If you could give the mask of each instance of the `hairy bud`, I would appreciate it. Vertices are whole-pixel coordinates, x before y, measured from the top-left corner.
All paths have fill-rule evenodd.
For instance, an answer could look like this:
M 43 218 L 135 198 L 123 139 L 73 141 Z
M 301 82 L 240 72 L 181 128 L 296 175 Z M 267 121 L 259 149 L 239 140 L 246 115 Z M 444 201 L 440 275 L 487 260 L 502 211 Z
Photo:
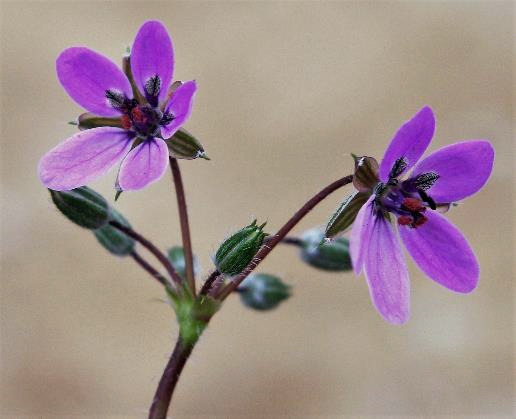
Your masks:
M 324 241 L 324 233 L 318 229 L 313 229 L 304 233 L 302 237 L 303 242 L 300 254 L 303 261 L 315 268 L 331 271 L 346 271 L 352 269 L 349 248 L 349 242 L 347 238 L 342 237 L 335 240 L 328 241 Z
M 240 230 L 232 235 L 224 241 L 217 251 L 215 257 L 215 264 L 217 268 L 221 273 L 232 276 L 240 273 L 250 263 L 262 244 L 264 239 L 267 234 L 262 231 L 265 224 L 258 226 L 255 219 L 252 224 Z
M 111 253 L 117 256 L 127 256 L 132 252 L 135 246 L 135 241 L 124 233 L 108 224 L 94 231 L 95 236 L 101 245 Z M 130 223 L 117 211 L 110 207 L 110 220 L 113 220 L 127 227 L 131 227 Z

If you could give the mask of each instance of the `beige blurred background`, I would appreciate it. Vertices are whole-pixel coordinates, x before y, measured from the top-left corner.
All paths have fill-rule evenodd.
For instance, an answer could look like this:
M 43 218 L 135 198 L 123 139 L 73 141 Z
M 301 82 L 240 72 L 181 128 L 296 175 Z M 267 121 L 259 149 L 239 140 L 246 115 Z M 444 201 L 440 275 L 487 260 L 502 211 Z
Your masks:
M 364 279 L 348 274 L 329 274 L 303 266 L 290 246 L 275 251 L 260 267 L 260 271 L 276 273 L 293 286 L 294 297 L 274 312 L 258 313 L 243 309 L 237 297 L 232 297 L 214 319 L 186 367 L 173 401 L 174 418 L 244 418 L 378 416 L 511 415 L 514 395 L 513 299 L 514 213 L 513 52 L 514 2 L 271 3 L 195 2 L 1 2 L 2 144 L 1 412 L 7 417 L 144 417 L 178 331 L 171 308 L 157 300 L 164 297 L 160 288 L 129 259 L 115 259 L 100 247 L 90 233 L 70 224 L 56 211 L 36 175 L 36 164 L 45 151 L 76 131 L 66 123 L 82 112 L 57 83 L 53 62 L 61 50 L 71 45 L 86 45 L 118 61 L 143 21 L 159 17 L 167 26 L 175 44 L 176 79 L 196 78 L 199 88 L 193 115 L 186 127 L 200 137 L 212 161 L 182 161 L 196 251 L 206 275 L 212 268 L 211 256 L 224 236 L 258 216 L 274 231 L 315 192 L 351 170 L 350 152 L 380 156 L 397 127 L 426 103 L 434 107 L 439 125 L 431 150 L 460 139 L 491 138 L 497 152 L 495 170 L 486 188 L 448 215 L 465 232 L 480 261 L 482 273 L 479 289 L 467 296 L 454 294 L 425 278 L 410 261 L 413 315 L 408 325 L 397 327 L 386 324 L 372 308 Z M 175 198 L 168 173 L 160 182 L 142 192 L 124 194 L 116 205 L 136 227 L 164 248 L 180 243 Z M 329 197 L 295 231 L 323 224 L 348 191 L 343 190 Z M 112 199 L 114 172 L 92 185 Z

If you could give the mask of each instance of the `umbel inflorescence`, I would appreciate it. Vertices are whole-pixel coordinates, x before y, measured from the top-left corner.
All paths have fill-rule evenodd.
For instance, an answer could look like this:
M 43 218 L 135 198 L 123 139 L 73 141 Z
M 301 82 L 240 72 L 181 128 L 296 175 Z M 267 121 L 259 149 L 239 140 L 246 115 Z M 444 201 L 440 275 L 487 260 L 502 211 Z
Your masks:
M 179 336 L 173 353 L 161 379 L 149 412 L 149 418 L 166 418 L 172 394 L 182 369 L 199 337 L 226 298 L 237 292 L 247 307 L 263 311 L 273 309 L 290 295 L 290 288 L 274 275 L 251 273 L 279 243 L 298 247 L 301 260 L 319 270 L 364 272 L 374 306 L 386 321 L 400 325 L 409 319 L 410 307 L 408 270 L 398 237 L 421 270 L 429 277 L 452 291 L 467 293 L 475 288 L 479 279 L 479 265 L 472 250 L 459 230 L 442 215 L 458 202 L 481 190 L 491 174 L 494 158 L 493 146 L 486 140 L 463 141 L 446 146 L 421 159 L 435 133 L 435 116 L 429 106 L 424 107 L 395 133 L 380 163 L 367 155 L 355 156 L 354 172 L 331 183 L 310 199 L 274 234 L 264 233 L 265 222 L 259 226 L 256 220 L 225 239 L 214 256 L 214 268 L 200 289 L 196 289 L 196 275 L 199 271 L 194 265 L 185 195 L 177 159 L 206 158 L 203 147 L 196 138 L 182 128 L 190 115 L 197 86 L 195 81 L 173 82 L 174 55 L 171 40 L 162 22 L 148 21 L 139 29 L 129 54 L 123 58 L 122 70 L 107 58 L 85 47 L 70 47 L 59 55 L 56 66 L 58 79 L 71 98 L 88 111 L 78 117 L 76 124 L 80 131 L 50 150 L 40 161 L 38 169 L 40 180 L 50 191 L 53 202 L 68 219 L 94 233 L 100 244 L 116 256 L 129 256 L 164 287 L 179 324 Z M 133 229 L 129 221 L 100 195 L 86 186 L 121 161 L 114 185 L 117 193 L 142 189 L 161 178 L 170 162 L 178 204 L 183 247 L 174 247 L 166 254 Z M 325 230 L 314 228 L 299 237 L 287 236 L 301 219 L 332 192 L 352 182 L 355 188 L 331 217 Z M 138 252 L 141 246 L 155 257 L 162 269 L 158 269 Z M 352 227 L 349 241 L 344 235 Z

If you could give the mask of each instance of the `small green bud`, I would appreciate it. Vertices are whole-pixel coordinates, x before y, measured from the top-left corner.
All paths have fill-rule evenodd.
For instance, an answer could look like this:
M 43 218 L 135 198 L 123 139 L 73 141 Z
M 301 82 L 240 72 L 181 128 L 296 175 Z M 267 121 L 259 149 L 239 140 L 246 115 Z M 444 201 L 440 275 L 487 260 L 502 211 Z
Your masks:
M 358 191 L 370 194 L 374 187 L 379 181 L 379 166 L 377 161 L 372 157 L 364 156 L 360 157 L 352 155 L 355 161 L 355 171 L 353 177 L 353 184 Z
M 211 160 L 206 155 L 203 147 L 200 143 L 194 136 L 184 129 L 179 129 L 173 136 L 165 140 L 168 147 L 169 153 L 170 156 L 178 159 L 190 159 L 203 158 L 207 160 Z
M 124 233 L 108 224 L 107 224 L 93 232 L 99 242 L 111 253 L 118 256 L 126 256 L 132 252 L 135 245 L 135 241 Z M 129 223 L 119 212 L 112 208 L 110 208 L 110 220 L 114 220 L 127 227 L 132 227 Z
M 240 273 L 251 261 L 260 248 L 267 233 L 264 233 L 262 230 L 266 223 L 257 226 L 255 219 L 253 223 L 235 233 L 223 242 L 217 251 L 215 257 L 215 264 L 217 268 L 221 273 L 232 276 Z
M 328 223 L 326 228 L 325 235 L 326 238 L 333 238 L 347 229 L 354 221 L 360 209 L 371 195 L 361 192 L 355 192 L 346 198 L 335 212 Z
M 302 260 L 308 264 L 316 268 L 331 271 L 346 271 L 352 269 L 349 248 L 349 243 L 348 239 L 343 237 L 330 241 L 324 241 L 324 233 L 318 229 L 311 229 L 302 235 L 303 244 L 300 253 Z
M 107 201 L 100 195 L 90 188 L 84 186 L 68 191 L 59 191 L 49 190 L 52 200 L 61 213 L 66 216 L 69 220 L 82 227 L 89 229 L 97 229 L 103 226 L 107 223 L 109 216 L 109 207 Z
M 102 117 L 88 112 L 89 113 L 84 113 L 79 116 L 75 124 L 80 130 L 84 130 L 93 128 L 109 126 L 122 128 L 122 123 L 121 118 Z
M 185 280 L 186 274 L 186 268 L 185 264 L 184 251 L 183 247 L 179 246 L 174 246 L 168 250 L 168 257 L 172 263 L 174 267 L 180 276 Z M 193 260 L 194 262 L 194 273 L 197 273 L 199 270 L 199 265 L 197 259 L 194 254 Z
M 286 285 L 276 276 L 261 273 L 248 276 L 242 283 L 238 289 L 242 303 L 246 306 L 254 309 L 263 311 L 272 309 L 278 306 L 280 302 L 286 299 L 290 296 L 290 286 Z

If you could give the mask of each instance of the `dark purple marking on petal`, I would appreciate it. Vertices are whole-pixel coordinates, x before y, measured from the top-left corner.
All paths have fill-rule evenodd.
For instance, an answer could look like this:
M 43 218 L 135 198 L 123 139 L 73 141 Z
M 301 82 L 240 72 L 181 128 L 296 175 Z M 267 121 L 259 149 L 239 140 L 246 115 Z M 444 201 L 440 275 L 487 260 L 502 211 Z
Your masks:
M 168 149 L 166 144 L 162 139 L 154 138 L 145 141 L 130 151 L 126 158 L 123 161 L 121 165 L 118 179 L 119 185 L 124 191 L 131 190 L 139 190 L 158 180 L 164 173 L 168 164 Z
M 56 63 L 57 74 L 60 82 L 71 98 L 88 111 L 100 116 L 110 117 L 119 115 L 120 111 L 113 106 L 106 96 L 106 92 L 131 98 L 132 92 L 130 84 L 123 72 L 110 60 L 104 56 L 85 47 L 73 47 L 65 50 L 58 57 Z
M 367 200 L 359 211 L 353 224 L 350 240 L 350 254 L 355 275 L 359 275 L 361 273 L 365 254 L 371 234 L 371 231 L 374 224 L 373 203 L 374 195 Z
M 438 174 L 439 178 L 427 191 L 434 201 L 440 203 L 451 203 L 465 198 L 475 193 L 485 185 L 492 171 L 494 160 L 494 150 L 490 142 L 485 140 L 471 140 L 448 145 L 431 154 L 416 165 L 411 177 L 415 177 L 423 173 L 432 172 Z
M 123 158 L 130 150 L 132 138 L 127 131 L 114 127 L 101 127 L 79 132 L 50 150 L 39 162 L 38 171 L 41 182 L 48 188 L 59 191 L 72 189 L 83 186 L 106 173 L 109 169 Z
M 433 280 L 451 290 L 462 293 L 469 293 L 476 287 L 479 277 L 479 267 L 475 256 L 467 241 L 459 230 L 443 216 L 433 211 L 426 211 L 427 222 L 418 228 L 400 227 L 400 235 L 408 251 L 421 270 Z
M 407 170 L 413 167 L 426 150 L 433 136 L 435 128 L 435 118 L 432 109 L 426 105 L 411 119 L 405 122 L 399 129 L 390 143 L 385 153 L 380 166 L 380 179 L 384 182 L 388 181 L 390 172 L 398 159 L 403 158 L 405 159 L 406 166 L 403 170 Z
M 163 138 L 169 138 L 184 124 L 191 114 L 194 97 L 197 87 L 195 81 L 187 81 L 180 86 L 173 94 L 165 110 L 165 115 L 169 114 L 173 116 L 173 118 L 169 124 L 162 126 L 161 131 Z
M 376 217 L 368 242 L 364 263 L 366 277 L 372 301 L 378 311 L 387 322 L 395 324 L 403 324 L 408 320 L 410 313 L 410 287 L 408 271 L 399 241 L 391 224 L 384 217 Z
M 164 25 L 158 21 L 146 21 L 140 28 L 135 38 L 131 52 L 131 69 L 136 83 L 140 91 L 145 94 L 150 85 L 148 81 L 155 77 L 159 77 L 159 93 L 158 97 L 159 101 L 163 100 L 166 96 L 167 92 L 172 80 L 174 61 L 173 48 L 171 39 Z

